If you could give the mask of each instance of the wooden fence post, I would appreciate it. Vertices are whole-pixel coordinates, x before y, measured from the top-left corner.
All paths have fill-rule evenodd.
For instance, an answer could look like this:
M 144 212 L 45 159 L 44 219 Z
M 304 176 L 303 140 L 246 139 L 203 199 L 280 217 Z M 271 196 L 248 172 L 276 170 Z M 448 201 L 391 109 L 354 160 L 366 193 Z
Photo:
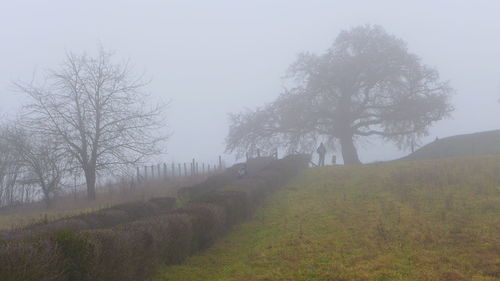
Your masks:
M 144 177 L 146 181 L 148 179 L 148 175 L 147 166 L 144 166 Z

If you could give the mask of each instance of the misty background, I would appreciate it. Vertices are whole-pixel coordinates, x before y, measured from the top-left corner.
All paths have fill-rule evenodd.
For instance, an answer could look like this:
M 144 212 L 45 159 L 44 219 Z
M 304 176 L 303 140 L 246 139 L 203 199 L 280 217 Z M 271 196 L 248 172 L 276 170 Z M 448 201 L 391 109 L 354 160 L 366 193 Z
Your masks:
M 0 117 L 13 118 L 27 98 L 13 88 L 12 81 L 29 81 L 36 72 L 40 77 L 44 70 L 58 67 L 67 52 L 94 54 L 101 44 L 106 49 L 116 51 L 115 59 L 130 59 L 136 73 L 143 73 L 152 81 L 146 89 L 157 101 L 171 101 L 167 114 L 168 130 L 173 134 L 167 143 L 167 154 L 160 157 L 167 161 L 187 161 L 194 157 L 201 161 L 215 161 L 225 148 L 224 140 L 228 130 L 228 113 L 256 107 L 275 100 L 286 84 L 282 77 L 299 52 L 322 53 L 328 48 L 341 30 L 363 24 L 377 24 L 383 26 L 387 32 L 406 41 L 410 52 L 420 56 L 423 62 L 437 69 L 443 80 L 449 80 L 456 91 L 452 101 L 456 109 L 452 118 L 438 122 L 423 143 L 451 135 L 498 129 L 500 86 L 500 3 L 496 1 L 374 1 L 244 1 L 99 1 L 95 0 L 87 1 L 12 1 L 0 0 Z M 391 159 L 407 154 L 390 145 L 383 145 L 375 139 L 370 143 L 364 143 L 359 152 L 362 162 Z M 234 162 L 234 155 L 223 155 L 228 163 Z

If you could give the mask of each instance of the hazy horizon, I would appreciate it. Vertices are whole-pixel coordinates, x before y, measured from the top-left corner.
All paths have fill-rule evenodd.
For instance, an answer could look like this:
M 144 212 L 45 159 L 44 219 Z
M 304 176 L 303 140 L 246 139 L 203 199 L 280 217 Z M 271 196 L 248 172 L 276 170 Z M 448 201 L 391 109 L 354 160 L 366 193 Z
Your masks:
M 494 34 L 500 34 L 499 2 L 490 1 L 414 1 L 410 3 L 398 1 L 303 1 L 250 1 L 246 2 L 224 1 L 70 1 L 55 0 L 51 1 L 3 1 L 0 10 L 0 33 L 2 40 L 0 47 L 0 114 L 12 117 L 26 100 L 24 96 L 14 91 L 12 81 L 29 81 L 35 71 L 39 75 L 46 69 L 56 68 L 63 60 L 66 52 L 82 52 L 95 53 L 99 45 L 116 52 L 116 59 L 130 59 L 137 74 L 144 73 L 153 80 L 146 90 L 157 100 L 171 101 L 167 114 L 168 129 L 173 135 L 167 143 L 167 154 L 161 160 L 186 162 L 195 157 L 202 161 L 215 161 L 224 151 L 224 142 L 228 129 L 227 114 L 263 105 L 274 100 L 280 93 L 284 85 L 282 78 L 289 66 L 300 52 L 320 53 L 327 49 L 341 30 L 364 24 L 377 24 L 383 26 L 387 32 L 407 41 L 410 52 L 418 55 L 424 63 L 436 68 L 444 80 L 449 80 L 456 91 L 452 101 L 456 109 L 451 119 L 441 121 L 431 129 L 431 134 L 423 142 L 452 135 L 499 129 L 496 119 L 500 116 L 500 63 L 500 38 Z M 372 144 L 361 144 L 360 157 L 363 162 L 392 159 L 408 153 L 374 140 Z M 234 161 L 233 155 L 223 155 L 228 162 Z

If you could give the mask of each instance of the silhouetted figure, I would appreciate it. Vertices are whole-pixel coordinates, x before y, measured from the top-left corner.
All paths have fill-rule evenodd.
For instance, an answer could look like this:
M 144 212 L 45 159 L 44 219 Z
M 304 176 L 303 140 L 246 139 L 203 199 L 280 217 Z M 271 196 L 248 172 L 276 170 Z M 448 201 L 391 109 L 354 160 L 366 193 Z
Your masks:
M 275 148 L 272 153 L 272 157 L 276 159 L 278 159 L 278 148 Z
M 238 178 L 240 179 L 247 175 L 247 164 L 245 163 L 243 167 L 241 167 L 238 171 Z
M 326 149 L 323 143 L 321 143 L 319 147 L 318 147 L 316 151 L 319 155 L 319 161 L 318 166 L 324 166 L 325 164 L 325 159 Z

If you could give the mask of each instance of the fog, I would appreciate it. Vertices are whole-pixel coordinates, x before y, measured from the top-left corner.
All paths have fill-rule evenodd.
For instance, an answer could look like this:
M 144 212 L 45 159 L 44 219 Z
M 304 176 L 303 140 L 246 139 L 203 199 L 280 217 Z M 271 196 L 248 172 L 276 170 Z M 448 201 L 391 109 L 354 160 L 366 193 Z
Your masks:
M 439 137 L 497 129 L 500 115 L 500 36 L 500 3 L 496 1 L 330 1 L 153 1 L 149 0 L 135 1 L 72 1 L 52 0 L 12 1 L 2 0 L 0 4 L 0 115 L 12 118 L 26 101 L 26 97 L 15 91 L 11 81 L 27 80 L 49 68 L 56 68 L 68 51 L 94 53 L 100 45 L 107 49 L 116 51 L 116 58 L 130 59 L 136 71 L 152 79 L 146 90 L 158 101 L 170 101 L 168 112 L 168 130 L 173 134 L 167 143 L 167 154 L 160 158 L 169 161 L 187 161 L 195 156 L 201 161 L 214 161 L 224 150 L 224 140 L 228 131 L 228 113 L 256 107 L 272 101 L 279 95 L 285 85 L 283 77 L 288 67 L 302 51 L 320 53 L 327 49 L 341 30 L 364 24 L 377 24 L 408 43 L 409 50 L 421 57 L 424 63 L 436 68 L 444 80 L 449 80 L 456 92 L 452 100 L 456 109 L 452 118 L 436 123 L 425 143 Z M 374 140 L 363 144 L 359 155 L 363 162 L 392 159 L 408 153 Z M 234 161 L 234 155 L 223 155 L 228 162 Z

